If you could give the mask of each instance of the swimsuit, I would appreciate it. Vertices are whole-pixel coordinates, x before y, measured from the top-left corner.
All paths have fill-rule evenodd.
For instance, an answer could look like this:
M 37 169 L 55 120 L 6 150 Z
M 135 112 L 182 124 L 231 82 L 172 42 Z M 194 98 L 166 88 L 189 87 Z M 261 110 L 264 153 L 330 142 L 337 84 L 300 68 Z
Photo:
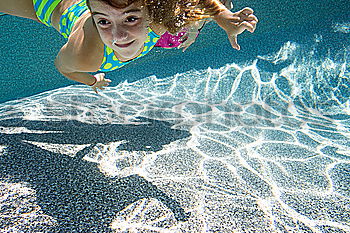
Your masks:
M 59 24 L 59 30 L 62 35 L 64 38 L 68 38 L 76 21 L 85 13 L 89 11 L 89 10 L 86 4 L 86 0 L 81 0 L 81 1 L 75 4 L 74 4 L 65 10 L 62 14 Z
M 121 67 L 147 54 L 154 46 L 157 42 L 160 36 L 158 35 L 149 28 L 148 29 L 148 37 L 144 44 L 143 50 L 139 56 L 131 60 L 124 62 L 118 60 L 114 54 L 114 50 L 105 45 L 104 46 L 104 55 L 102 63 L 100 67 L 99 71 L 106 72 L 112 71 Z M 76 21 L 85 13 L 89 10 L 86 4 L 86 0 L 82 0 L 75 4 L 74 4 L 64 11 L 60 19 L 59 26 L 59 30 L 63 37 L 68 38 Z M 51 15 L 55 8 L 62 0 L 33 0 L 34 6 L 35 11 L 38 18 L 41 22 L 48 26 L 52 26 L 51 21 Z
M 181 45 L 184 41 L 181 40 L 181 38 L 185 35 L 186 31 L 187 30 L 182 30 L 182 31 L 174 35 L 170 34 L 169 32 L 165 32 L 160 38 L 157 42 L 156 47 L 169 48 L 176 48 Z
M 174 35 L 169 33 L 170 32 L 165 32 L 156 43 L 155 47 L 160 47 L 168 49 L 172 48 L 176 48 L 178 47 L 188 39 L 182 37 L 186 34 L 186 33 L 188 29 L 185 28 L 181 30 L 181 31 Z M 198 30 L 197 35 L 196 33 L 196 38 L 198 37 L 200 32 L 203 28 L 205 26 L 206 22 L 204 22 L 202 26 Z
M 51 26 L 51 16 L 55 8 L 62 0 L 33 0 L 34 8 L 35 11 L 38 18 L 41 22 L 47 26 Z
M 145 55 L 154 47 L 158 40 L 160 36 L 158 35 L 149 28 L 148 29 L 148 37 L 144 44 L 144 46 L 143 50 L 139 56 L 131 60 L 124 62 L 118 60 L 114 53 L 113 49 L 110 48 L 105 45 L 104 50 L 104 56 L 102 64 L 99 70 L 100 71 L 105 72 L 112 71 L 121 67 Z

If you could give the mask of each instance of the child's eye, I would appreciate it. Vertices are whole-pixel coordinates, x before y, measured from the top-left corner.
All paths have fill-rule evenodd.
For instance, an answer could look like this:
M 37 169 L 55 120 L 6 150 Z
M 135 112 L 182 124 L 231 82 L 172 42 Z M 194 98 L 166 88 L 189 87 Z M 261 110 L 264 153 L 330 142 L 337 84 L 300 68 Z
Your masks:
M 103 20 L 99 20 L 98 23 L 100 25 L 104 26 L 110 24 L 110 22 L 106 20 L 102 19 Z
M 130 16 L 131 17 L 127 17 L 126 22 L 136 22 L 139 18 L 138 17 Z

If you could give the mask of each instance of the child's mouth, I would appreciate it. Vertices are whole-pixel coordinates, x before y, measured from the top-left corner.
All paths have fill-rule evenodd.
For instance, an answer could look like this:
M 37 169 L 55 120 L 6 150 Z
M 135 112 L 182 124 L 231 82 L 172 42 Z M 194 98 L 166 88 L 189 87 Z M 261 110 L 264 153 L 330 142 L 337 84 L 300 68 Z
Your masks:
M 126 48 L 130 46 L 134 41 L 131 41 L 131 42 L 124 44 L 122 44 L 114 43 L 115 46 L 122 48 Z

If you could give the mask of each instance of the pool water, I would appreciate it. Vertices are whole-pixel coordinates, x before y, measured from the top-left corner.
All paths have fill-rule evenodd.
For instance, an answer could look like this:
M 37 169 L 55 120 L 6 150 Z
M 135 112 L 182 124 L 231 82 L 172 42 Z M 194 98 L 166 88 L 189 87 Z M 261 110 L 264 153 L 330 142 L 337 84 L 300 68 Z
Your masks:
M 260 21 L 254 34 L 246 32 L 238 38 L 242 51 L 232 50 L 224 32 L 212 22 L 206 26 L 195 44 L 186 51 L 154 49 L 151 54 L 107 75 L 113 81 L 111 86 L 97 95 L 88 87 L 71 82 L 60 75 L 53 66 L 54 58 L 64 41 L 54 30 L 30 21 L 5 15 L 0 17 L 1 70 L 0 123 L 0 154 L 1 186 L 0 215 L 4 232 L 194 232 L 350 232 L 350 89 L 350 35 L 349 2 L 345 0 L 331 1 L 242 1 L 235 3 L 234 10 L 249 6 L 253 8 Z

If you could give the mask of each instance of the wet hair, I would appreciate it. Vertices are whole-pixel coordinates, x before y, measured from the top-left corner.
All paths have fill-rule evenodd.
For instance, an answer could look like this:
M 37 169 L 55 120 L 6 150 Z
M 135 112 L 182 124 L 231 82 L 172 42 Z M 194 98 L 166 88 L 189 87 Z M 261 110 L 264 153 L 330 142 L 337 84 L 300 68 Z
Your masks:
M 133 3 L 140 2 L 147 8 L 148 13 L 150 17 L 151 22 L 162 26 L 169 32 L 174 34 L 180 31 L 184 27 L 194 21 L 198 21 L 207 18 L 211 17 L 216 14 L 225 9 L 219 1 L 220 0 L 96 0 L 105 3 L 116 8 L 124 8 L 128 6 Z M 87 4 L 89 7 L 89 0 L 87 0 Z
M 155 23 L 159 24 L 165 27 L 167 31 L 174 34 L 190 23 L 194 21 L 198 21 L 203 19 L 208 18 L 216 14 L 225 9 L 222 5 L 218 0 L 144 0 L 148 9 L 149 14 L 151 19 Z

